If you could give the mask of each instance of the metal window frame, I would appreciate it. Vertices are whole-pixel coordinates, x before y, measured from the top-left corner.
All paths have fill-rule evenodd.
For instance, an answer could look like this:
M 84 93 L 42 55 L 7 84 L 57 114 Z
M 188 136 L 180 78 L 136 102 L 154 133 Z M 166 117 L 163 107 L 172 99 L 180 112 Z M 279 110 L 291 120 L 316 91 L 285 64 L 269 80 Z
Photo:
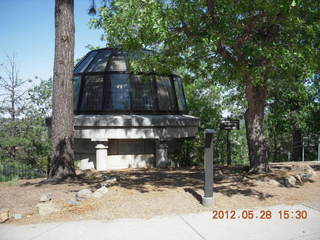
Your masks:
M 159 114 L 184 114 L 188 113 L 188 111 L 183 84 L 181 84 L 182 90 L 182 96 L 185 103 L 185 110 L 179 111 L 178 98 L 174 83 L 176 77 L 182 81 L 179 75 L 173 74 L 168 75 L 160 74 L 153 72 L 145 73 L 147 72 L 139 72 L 134 74 L 133 72 L 129 70 L 128 54 L 126 54 L 125 58 L 127 69 L 127 71 L 108 71 L 111 60 L 113 56 L 118 55 L 122 55 L 118 52 L 120 51 L 124 52 L 120 49 L 110 48 L 104 48 L 91 51 L 85 55 L 85 57 L 75 66 L 75 70 L 85 59 L 91 52 L 95 51 L 97 52 L 83 72 L 74 73 L 73 77 L 80 76 L 80 86 L 79 99 L 77 105 L 74 109 L 74 114 L 78 115 L 81 114 L 114 114 L 118 113 L 125 114 L 150 114 L 154 115 Z M 139 110 L 133 108 L 132 95 L 133 87 L 131 83 L 132 76 L 138 76 L 141 75 L 148 75 L 152 76 L 152 82 L 151 86 L 155 94 L 154 98 L 154 102 L 155 108 L 151 110 Z M 107 88 L 111 89 L 111 79 L 110 75 L 114 75 L 117 74 L 128 74 L 129 102 L 130 100 L 129 110 L 118 110 L 112 109 L 108 110 L 105 106 L 110 104 L 111 94 L 108 98 L 110 102 L 107 102 Z M 80 109 L 83 98 L 85 83 L 85 77 L 91 75 L 98 75 L 103 76 L 103 95 L 102 106 L 101 111 L 87 110 L 82 110 Z M 173 99 L 174 103 L 173 106 L 173 110 L 159 110 L 158 84 L 156 78 L 157 76 L 162 77 L 168 77 L 170 81 L 171 89 L 174 95 Z M 107 50 L 111 51 L 107 61 L 108 61 L 105 68 L 103 72 L 87 72 L 87 69 L 89 69 L 99 54 L 99 51 L 107 51 Z M 112 90 L 108 92 L 112 94 Z

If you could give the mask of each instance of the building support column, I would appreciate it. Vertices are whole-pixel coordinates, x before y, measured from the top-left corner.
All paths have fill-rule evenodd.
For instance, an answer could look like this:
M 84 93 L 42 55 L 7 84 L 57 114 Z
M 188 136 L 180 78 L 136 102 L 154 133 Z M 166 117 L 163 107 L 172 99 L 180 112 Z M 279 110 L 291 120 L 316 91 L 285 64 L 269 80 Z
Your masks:
M 170 163 L 168 157 L 168 143 L 165 141 L 157 141 L 156 144 L 156 167 L 162 168 L 167 167 L 171 164 Z
M 101 171 L 107 170 L 107 165 L 108 147 L 108 143 L 107 141 L 103 141 L 98 143 L 95 148 L 96 150 L 96 170 Z

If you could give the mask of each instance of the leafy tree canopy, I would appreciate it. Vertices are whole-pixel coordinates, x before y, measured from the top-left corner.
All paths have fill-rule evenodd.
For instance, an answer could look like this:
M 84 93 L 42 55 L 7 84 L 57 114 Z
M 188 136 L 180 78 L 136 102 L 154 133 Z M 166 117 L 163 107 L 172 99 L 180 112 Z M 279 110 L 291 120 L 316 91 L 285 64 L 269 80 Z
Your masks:
M 272 0 L 249 0 L 239 1 L 227 0 L 213 1 L 195 0 L 191 1 L 179 0 L 170 1 L 140 0 L 133 1 L 121 0 L 113 0 L 98 10 L 98 15 L 92 19 L 92 27 L 101 28 L 106 32 L 104 37 L 110 45 L 122 47 L 133 50 L 145 47 L 161 53 L 154 56 L 154 64 L 143 64 L 139 65 L 140 70 L 147 70 L 142 68 L 155 68 L 159 71 L 170 71 L 178 66 L 187 66 L 189 71 L 204 75 L 214 75 L 215 79 L 225 82 L 237 82 L 246 80 L 248 74 L 257 83 L 274 85 L 273 80 L 285 76 L 288 81 L 309 76 L 319 67 L 317 57 L 320 53 L 316 49 L 319 45 L 319 34 L 320 30 L 319 17 L 319 6 L 316 0 L 286 0 L 282 1 Z

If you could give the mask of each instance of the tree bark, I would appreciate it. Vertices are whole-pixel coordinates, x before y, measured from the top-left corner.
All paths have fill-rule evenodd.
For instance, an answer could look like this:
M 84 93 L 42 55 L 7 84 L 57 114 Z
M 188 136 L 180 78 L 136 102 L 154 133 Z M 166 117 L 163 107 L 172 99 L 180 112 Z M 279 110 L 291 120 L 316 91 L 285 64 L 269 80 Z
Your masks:
M 53 107 L 52 130 L 52 137 L 53 151 L 49 175 L 49 178 L 54 178 L 63 179 L 75 176 L 74 163 L 73 134 L 73 123 L 74 119 L 73 115 L 72 86 L 72 82 L 74 62 L 74 0 L 55 0 L 55 50 L 53 84 Z
M 245 90 L 246 96 L 248 102 L 248 106 L 245 114 L 246 132 L 247 137 L 248 149 L 250 164 L 250 172 L 255 173 L 265 172 L 269 171 L 269 168 L 267 160 L 267 151 L 266 140 L 264 134 L 263 124 L 264 118 L 264 112 L 266 100 L 267 92 L 265 86 L 254 87 L 251 81 L 247 81 Z
M 295 161 L 301 161 L 302 159 L 302 134 L 301 129 L 294 128 L 292 132 L 292 160 Z

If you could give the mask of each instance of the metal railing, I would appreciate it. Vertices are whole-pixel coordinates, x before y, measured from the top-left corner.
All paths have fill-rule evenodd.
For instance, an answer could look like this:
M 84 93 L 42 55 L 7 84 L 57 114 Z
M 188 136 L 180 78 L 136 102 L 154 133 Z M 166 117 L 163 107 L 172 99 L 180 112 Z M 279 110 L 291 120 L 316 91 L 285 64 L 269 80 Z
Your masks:
M 0 182 L 10 181 L 14 180 L 23 179 L 30 179 L 42 177 L 46 177 L 47 176 L 47 172 L 41 169 L 38 169 L 30 165 L 22 164 L 16 164 L 12 163 L 0 162 Z

